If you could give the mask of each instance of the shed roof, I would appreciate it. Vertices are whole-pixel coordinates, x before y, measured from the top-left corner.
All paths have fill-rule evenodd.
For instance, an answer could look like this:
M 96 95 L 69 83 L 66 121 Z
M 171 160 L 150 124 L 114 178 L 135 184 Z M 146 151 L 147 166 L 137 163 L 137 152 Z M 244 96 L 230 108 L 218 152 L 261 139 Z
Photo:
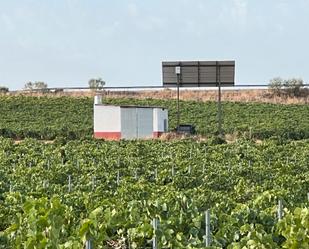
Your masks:
M 153 108 L 151 109 L 156 108 L 167 109 L 166 107 L 158 106 L 146 106 L 130 105 L 120 105 L 104 104 L 95 104 L 95 106 L 111 106 L 123 108 Z

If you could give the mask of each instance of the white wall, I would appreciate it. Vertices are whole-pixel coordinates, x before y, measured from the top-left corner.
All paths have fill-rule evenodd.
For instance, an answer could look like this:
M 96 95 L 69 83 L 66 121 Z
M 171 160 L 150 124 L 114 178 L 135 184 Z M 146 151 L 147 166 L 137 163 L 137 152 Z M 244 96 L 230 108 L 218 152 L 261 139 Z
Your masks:
M 94 103 L 95 105 L 102 104 L 102 96 L 98 95 L 97 94 L 94 98 Z
M 120 107 L 118 106 L 97 105 L 94 105 L 94 132 L 120 132 L 121 130 L 121 116 Z

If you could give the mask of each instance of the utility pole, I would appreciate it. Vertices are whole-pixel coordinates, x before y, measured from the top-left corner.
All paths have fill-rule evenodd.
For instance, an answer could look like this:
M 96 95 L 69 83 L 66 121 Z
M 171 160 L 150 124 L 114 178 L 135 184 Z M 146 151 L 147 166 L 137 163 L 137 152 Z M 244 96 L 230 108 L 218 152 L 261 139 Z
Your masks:
M 218 62 L 217 63 L 217 76 L 218 92 L 218 131 L 219 135 L 222 139 L 223 136 L 222 127 L 222 112 L 221 95 L 221 68 Z
M 180 85 L 181 68 L 180 66 L 176 66 L 175 69 L 175 73 L 177 76 L 177 125 L 176 129 L 178 133 L 178 128 L 180 124 L 180 108 L 179 103 Z

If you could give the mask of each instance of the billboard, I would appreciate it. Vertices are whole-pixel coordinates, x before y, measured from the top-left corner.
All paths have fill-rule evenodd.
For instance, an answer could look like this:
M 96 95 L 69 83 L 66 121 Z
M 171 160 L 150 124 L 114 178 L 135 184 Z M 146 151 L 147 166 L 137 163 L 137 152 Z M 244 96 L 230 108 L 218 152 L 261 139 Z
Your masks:
M 178 81 L 180 87 L 214 87 L 219 85 L 224 87 L 225 86 L 234 86 L 235 82 L 235 61 L 167 61 L 162 63 L 163 86 L 168 87 L 177 87 Z

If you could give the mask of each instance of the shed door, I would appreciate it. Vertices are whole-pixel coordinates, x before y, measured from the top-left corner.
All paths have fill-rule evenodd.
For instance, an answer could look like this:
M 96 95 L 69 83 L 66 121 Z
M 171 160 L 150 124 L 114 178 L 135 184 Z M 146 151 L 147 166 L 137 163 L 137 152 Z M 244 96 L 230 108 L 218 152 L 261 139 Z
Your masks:
M 128 139 L 133 139 L 137 138 L 137 109 L 135 108 L 121 108 L 121 138 Z
M 153 109 L 151 108 L 137 108 L 137 138 L 152 138 L 153 134 Z

